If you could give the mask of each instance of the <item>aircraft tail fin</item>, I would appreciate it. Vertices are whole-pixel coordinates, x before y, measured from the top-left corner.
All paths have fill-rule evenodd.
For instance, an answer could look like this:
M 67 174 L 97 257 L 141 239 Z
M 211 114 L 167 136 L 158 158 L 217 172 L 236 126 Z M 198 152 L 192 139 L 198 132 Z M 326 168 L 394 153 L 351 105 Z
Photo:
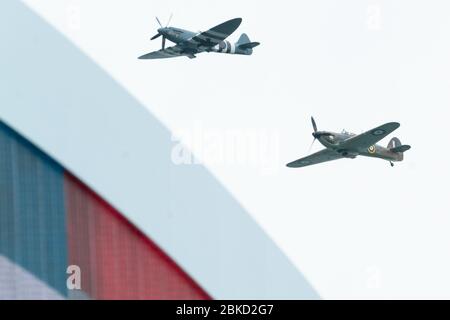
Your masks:
M 389 142 L 387 146 L 388 149 L 392 149 L 396 147 L 401 146 L 401 142 L 397 137 L 393 137 L 395 138 L 392 138 Z
M 410 149 L 412 147 L 408 145 L 402 145 L 401 141 L 397 138 L 395 137 L 391 139 L 387 147 L 390 151 L 397 153 L 402 153 Z
M 247 34 L 243 33 L 240 37 L 237 43 L 235 44 L 239 45 L 247 43 L 250 43 L 251 42 L 250 39 Z
M 251 41 L 247 34 L 243 33 L 240 37 L 237 43 L 236 42 L 236 47 L 243 50 L 250 49 L 252 49 L 260 44 L 259 42 L 251 42 Z

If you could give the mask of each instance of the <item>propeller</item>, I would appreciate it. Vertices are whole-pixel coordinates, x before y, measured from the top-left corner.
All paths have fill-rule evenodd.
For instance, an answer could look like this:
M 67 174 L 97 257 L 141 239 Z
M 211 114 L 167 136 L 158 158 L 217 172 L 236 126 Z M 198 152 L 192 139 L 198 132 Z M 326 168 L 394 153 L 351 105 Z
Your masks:
M 166 41 L 166 37 L 161 33 L 161 29 L 164 29 L 168 27 L 172 19 L 173 15 L 172 13 L 169 18 L 165 27 L 164 28 L 158 17 L 156 17 L 157 23 L 159 24 L 160 28 L 158 29 L 158 33 L 151 38 L 150 40 L 154 40 L 162 36 L 162 50 L 166 49 L 165 48 Z
M 166 25 L 166 29 L 168 27 L 172 19 L 173 15 L 173 13 L 171 13 L 171 14 Z
M 314 133 L 318 132 L 317 131 L 317 126 L 315 121 L 313 117 L 311 117 L 312 127 L 313 125 Z
M 159 33 L 157 34 L 150 39 L 150 40 L 154 40 L 161 36 L 161 34 Z
M 316 138 L 314 138 L 310 146 L 309 145 L 308 153 L 311 152 L 312 146 L 313 148 L 314 143 L 316 140 Z
M 162 28 L 162 25 L 158 17 L 156 15 L 156 19 L 160 27 Z
M 314 144 L 318 137 L 317 132 L 317 125 L 313 117 L 311 117 L 312 126 L 314 131 L 312 134 L 314 138 L 309 148 L 309 151 L 307 152 L 310 152 Z
M 311 117 L 311 121 L 314 132 L 312 134 L 314 138 L 310 146 L 309 151 L 311 150 L 316 140 L 322 136 L 332 136 L 332 134 L 331 133 L 323 132 L 319 132 L 317 128 L 317 125 L 313 117 Z

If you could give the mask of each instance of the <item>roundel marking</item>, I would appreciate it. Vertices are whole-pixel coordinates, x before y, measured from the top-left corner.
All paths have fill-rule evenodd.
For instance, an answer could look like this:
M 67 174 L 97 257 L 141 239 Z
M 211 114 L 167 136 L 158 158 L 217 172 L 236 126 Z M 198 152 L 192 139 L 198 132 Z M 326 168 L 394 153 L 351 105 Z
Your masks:
M 369 153 L 374 154 L 376 150 L 374 145 L 373 145 L 369 147 L 368 150 Z
M 371 133 L 376 136 L 377 136 L 381 135 L 385 133 L 385 130 L 379 129 L 375 130 Z

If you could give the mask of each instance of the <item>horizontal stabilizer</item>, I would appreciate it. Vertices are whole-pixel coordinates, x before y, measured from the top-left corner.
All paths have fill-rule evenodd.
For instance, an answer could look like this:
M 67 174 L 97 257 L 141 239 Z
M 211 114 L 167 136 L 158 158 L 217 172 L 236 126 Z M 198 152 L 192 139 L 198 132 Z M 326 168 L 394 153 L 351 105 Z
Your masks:
M 238 48 L 241 49 L 245 50 L 246 49 L 251 49 L 258 46 L 259 45 L 261 44 L 258 42 L 248 42 L 250 43 L 246 43 L 238 45 Z
M 398 153 L 402 153 L 410 149 L 412 147 L 408 145 L 401 145 L 397 147 L 395 147 L 390 149 L 390 151 Z

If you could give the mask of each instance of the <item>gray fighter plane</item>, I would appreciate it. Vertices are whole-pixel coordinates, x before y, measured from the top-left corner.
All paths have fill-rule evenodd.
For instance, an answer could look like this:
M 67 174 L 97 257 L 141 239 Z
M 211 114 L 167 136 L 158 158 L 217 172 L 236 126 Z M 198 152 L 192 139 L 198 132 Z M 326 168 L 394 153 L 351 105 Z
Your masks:
M 393 167 L 393 162 L 403 161 L 403 153 L 411 148 L 409 145 L 402 145 L 399 139 L 395 137 L 391 139 L 386 148 L 375 144 L 401 126 L 399 123 L 393 122 L 387 123 L 359 135 L 354 134 L 344 131 L 340 133 L 336 133 L 327 131 L 318 131 L 316 123 L 313 117 L 311 117 L 312 124 L 314 131 L 312 134 L 314 138 L 313 143 L 317 140 L 327 148 L 318 152 L 292 162 L 287 164 L 288 167 L 296 168 L 303 167 L 329 161 L 345 158 L 355 159 L 358 155 L 377 158 L 388 160 Z
M 162 37 L 162 49 L 158 51 L 153 52 L 140 56 L 139 59 L 157 59 L 172 58 L 181 56 L 185 56 L 189 58 L 196 58 L 196 54 L 204 52 L 212 52 L 232 54 L 249 55 L 253 54 L 253 48 L 261 44 L 257 42 L 251 42 L 249 38 L 246 34 L 242 34 L 237 43 L 231 43 L 225 40 L 230 35 L 240 26 L 242 19 L 236 18 L 223 23 L 204 32 L 197 33 L 173 27 L 168 27 L 171 17 L 164 28 L 158 18 L 155 17 L 160 27 L 157 34 L 150 39 L 153 40 Z M 170 47 L 166 47 L 166 39 L 175 43 L 177 45 Z

